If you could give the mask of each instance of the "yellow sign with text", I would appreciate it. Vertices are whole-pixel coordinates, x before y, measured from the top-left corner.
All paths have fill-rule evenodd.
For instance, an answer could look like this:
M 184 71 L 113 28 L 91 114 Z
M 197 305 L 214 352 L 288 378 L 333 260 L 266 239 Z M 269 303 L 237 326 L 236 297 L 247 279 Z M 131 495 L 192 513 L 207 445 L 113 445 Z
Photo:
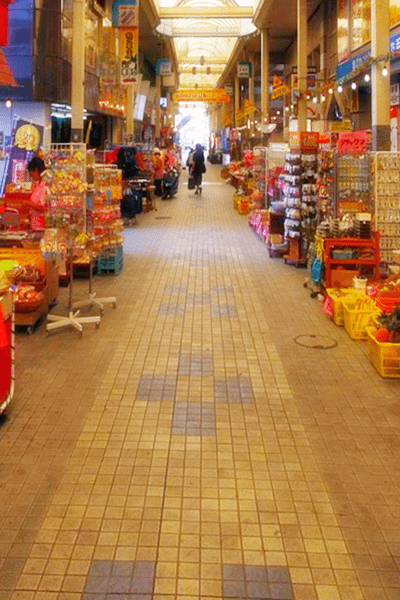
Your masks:
M 174 102 L 204 102 L 215 103 L 230 102 L 230 97 L 226 94 L 226 90 L 221 88 L 222 89 L 184 89 L 176 91 L 173 95 Z

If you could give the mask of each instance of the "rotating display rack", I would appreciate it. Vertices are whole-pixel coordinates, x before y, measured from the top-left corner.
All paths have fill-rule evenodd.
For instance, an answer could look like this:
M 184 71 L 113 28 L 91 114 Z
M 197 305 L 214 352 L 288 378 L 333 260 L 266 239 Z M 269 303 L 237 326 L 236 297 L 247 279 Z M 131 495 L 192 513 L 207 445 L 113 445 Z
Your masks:
M 86 194 L 87 190 L 86 175 L 86 148 L 84 144 L 60 144 L 52 146 L 47 158 L 48 167 L 50 174 L 47 190 L 48 195 L 47 232 L 42 242 L 45 255 L 54 253 L 63 255 L 70 267 L 69 272 L 69 291 L 68 316 L 63 316 L 48 314 L 46 327 L 47 333 L 70 326 L 82 334 L 84 324 L 92 323 L 99 327 L 101 316 L 80 316 L 80 311 L 75 309 L 73 305 L 73 267 L 74 253 L 81 252 L 83 247 L 87 245 L 88 237 L 86 231 Z

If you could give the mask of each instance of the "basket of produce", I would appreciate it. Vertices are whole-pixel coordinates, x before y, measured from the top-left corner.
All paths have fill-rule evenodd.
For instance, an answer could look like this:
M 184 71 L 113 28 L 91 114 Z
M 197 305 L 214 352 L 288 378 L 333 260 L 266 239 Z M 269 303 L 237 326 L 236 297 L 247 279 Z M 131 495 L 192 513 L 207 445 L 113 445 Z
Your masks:
M 396 308 L 392 313 L 382 315 L 374 319 L 374 324 L 367 328 L 369 357 L 372 363 L 382 377 L 389 378 L 400 378 L 400 308 Z
M 24 313 L 33 312 L 37 310 L 45 300 L 45 297 L 42 292 L 37 292 L 33 286 L 21 286 L 16 292 L 14 297 L 15 307 L 15 311 L 20 313 Z
M 381 312 L 374 301 L 366 295 L 362 293 L 343 300 L 343 304 L 344 326 L 350 338 L 357 340 L 367 339 L 367 334 L 366 327 L 370 325 L 373 321 L 373 318 L 378 316 Z

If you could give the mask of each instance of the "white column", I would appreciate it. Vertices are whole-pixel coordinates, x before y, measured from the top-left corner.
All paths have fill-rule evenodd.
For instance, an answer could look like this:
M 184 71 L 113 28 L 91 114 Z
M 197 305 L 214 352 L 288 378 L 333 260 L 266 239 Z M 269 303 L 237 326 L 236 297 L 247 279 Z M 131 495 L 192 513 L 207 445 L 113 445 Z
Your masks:
M 380 62 L 372 65 L 371 70 L 372 108 L 371 114 L 372 120 L 373 149 L 377 151 L 380 150 L 390 150 L 390 61 L 386 62 Z M 389 54 L 389 0 L 372 0 L 371 5 L 371 25 L 372 29 L 371 48 L 372 57 L 375 58 Z M 381 73 L 385 66 L 387 70 L 387 75 L 385 76 Z
M 298 86 L 300 94 L 300 98 L 298 102 L 298 131 L 306 131 L 307 127 L 307 102 L 306 98 L 307 80 L 307 0 L 297 0 L 297 59 L 298 81 Z
M 156 109 L 156 114 L 155 137 L 155 141 L 156 145 L 159 145 L 160 132 L 161 128 L 161 109 L 160 105 L 161 89 L 161 75 L 156 75 L 156 91 L 155 95 Z
M 71 127 L 71 142 L 83 142 L 83 129 L 85 78 L 85 0 L 73 0 L 73 19 L 72 42 L 72 76 L 71 99 L 72 114 Z
M 126 142 L 133 142 L 134 134 L 134 120 L 133 116 L 134 100 L 135 95 L 134 92 L 134 84 L 127 84 L 127 101 L 126 124 Z
M 235 128 L 239 127 L 238 126 L 237 111 L 240 107 L 240 87 L 239 89 L 240 83 L 239 78 L 236 72 L 235 77 L 235 79 L 234 84 L 235 82 L 234 91 L 234 100 L 235 98 L 234 107 L 235 112 L 234 115 L 234 120 Z
M 255 104 L 255 87 L 254 83 L 255 79 L 254 66 L 254 56 L 252 53 L 249 57 L 249 61 L 251 65 L 251 69 L 252 73 L 251 77 L 249 79 L 249 100 L 252 106 Z M 255 130 L 254 124 L 250 125 L 250 140 Z M 250 113 L 250 123 L 254 123 L 255 113 Z
M 268 123 L 270 118 L 269 113 L 269 51 L 268 28 L 261 29 L 261 109 L 262 123 L 266 117 Z

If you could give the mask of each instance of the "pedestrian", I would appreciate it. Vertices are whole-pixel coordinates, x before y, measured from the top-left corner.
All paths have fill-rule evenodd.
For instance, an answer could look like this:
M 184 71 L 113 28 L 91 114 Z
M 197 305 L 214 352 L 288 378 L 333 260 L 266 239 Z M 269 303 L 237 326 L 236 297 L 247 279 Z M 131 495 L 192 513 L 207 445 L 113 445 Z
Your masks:
M 195 194 L 202 194 L 202 175 L 206 172 L 205 159 L 203 151 L 201 144 L 196 144 L 195 150 L 192 156 L 192 160 L 191 173 L 194 179 L 196 189 Z
M 155 147 L 153 150 L 153 169 L 154 175 L 155 195 L 162 197 L 163 191 L 163 180 L 165 172 L 164 162 L 162 158 L 161 152 L 159 148 Z
M 30 198 L 27 204 L 30 210 L 30 227 L 31 231 L 43 233 L 45 228 L 46 195 L 46 182 L 43 176 L 46 169 L 44 161 L 40 157 L 36 156 L 30 160 L 27 166 L 28 173 L 34 182 Z

